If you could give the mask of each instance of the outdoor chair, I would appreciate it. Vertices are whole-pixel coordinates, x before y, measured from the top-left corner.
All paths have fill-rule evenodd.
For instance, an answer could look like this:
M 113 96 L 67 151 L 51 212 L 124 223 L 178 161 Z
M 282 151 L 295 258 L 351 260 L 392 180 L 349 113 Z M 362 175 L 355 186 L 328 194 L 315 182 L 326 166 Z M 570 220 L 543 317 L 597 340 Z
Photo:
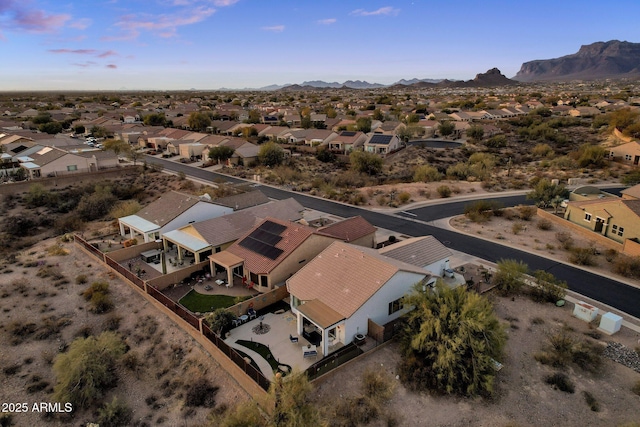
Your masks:
M 256 312 L 253 308 L 249 308 L 247 312 L 248 317 L 249 315 L 249 320 L 255 319 L 257 316 Z
M 295 337 L 290 334 L 289 338 L 292 344 L 293 343 L 298 343 L 298 338 L 297 336 Z
M 232 320 L 232 325 L 235 327 L 240 326 L 242 323 L 241 319 L 237 318 Z

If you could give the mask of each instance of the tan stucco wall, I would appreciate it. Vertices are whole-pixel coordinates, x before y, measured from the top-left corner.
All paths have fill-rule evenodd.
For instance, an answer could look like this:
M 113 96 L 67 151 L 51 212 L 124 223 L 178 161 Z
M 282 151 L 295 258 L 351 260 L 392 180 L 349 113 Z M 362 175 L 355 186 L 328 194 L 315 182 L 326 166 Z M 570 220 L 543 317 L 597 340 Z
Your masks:
M 603 235 L 622 244 L 625 239 L 640 238 L 640 221 L 638 216 L 623 204 L 621 200 L 613 202 L 605 202 L 586 206 L 583 208 L 569 205 L 565 214 L 565 219 L 571 222 L 591 230 L 595 230 L 596 221 L 596 217 L 603 218 L 608 225 L 603 230 Z M 624 228 L 624 232 L 623 236 L 613 235 L 612 228 L 613 224 Z M 592 216 L 590 223 L 584 220 L 585 213 L 590 213 Z
M 595 241 L 601 245 L 618 251 L 622 251 L 622 245 L 587 228 L 564 219 L 543 210 L 538 209 L 537 213 L 539 217 L 547 219 L 561 227 L 572 231 L 579 234 L 584 237 Z

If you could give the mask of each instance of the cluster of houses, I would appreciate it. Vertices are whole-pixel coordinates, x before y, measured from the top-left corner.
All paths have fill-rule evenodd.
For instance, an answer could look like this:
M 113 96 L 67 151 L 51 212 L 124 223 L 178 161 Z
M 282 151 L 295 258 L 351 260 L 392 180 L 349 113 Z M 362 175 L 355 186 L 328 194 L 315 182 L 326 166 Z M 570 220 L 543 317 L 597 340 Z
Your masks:
M 400 300 L 418 284 L 430 287 L 439 276 L 453 286 L 465 283 L 464 278 L 449 268 L 451 252 L 432 236 L 407 239 L 377 250 L 376 228 L 360 216 L 312 227 L 304 218 L 304 208 L 293 198 L 271 202 L 259 190 L 214 200 L 173 191 L 164 195 L 135 214 L 118 219 L 122 236 L 147 241 L 162 240 L 163 249 L 180 262 L 200 263 L 207 262 L 213 275 L 224 278 L 224 282 L 240 284 L 263 294 L 285 285 L 289 293 L 292 312 L 296 315 L 299 336 L 316 337 L 321 353 L 326 355 L 336 343 L 349 344 L 357 334 L 366 334 L 371 323 L 383 326 L 406 312 Z

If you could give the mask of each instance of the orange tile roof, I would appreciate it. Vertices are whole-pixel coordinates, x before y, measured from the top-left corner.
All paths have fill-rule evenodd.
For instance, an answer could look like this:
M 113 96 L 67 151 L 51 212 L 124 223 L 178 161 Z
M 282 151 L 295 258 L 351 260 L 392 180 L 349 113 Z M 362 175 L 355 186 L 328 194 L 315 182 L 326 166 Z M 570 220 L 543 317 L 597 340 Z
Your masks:
M 302 301 L 318 300 L 346 318 L 351 316 L 386 283 L 399 271 L 404 271 L 429 276 L 429 272 L 423 269 L 379 254 L 376 250 L 336 241 L 285 282 L 289 291 L 294 296 Z

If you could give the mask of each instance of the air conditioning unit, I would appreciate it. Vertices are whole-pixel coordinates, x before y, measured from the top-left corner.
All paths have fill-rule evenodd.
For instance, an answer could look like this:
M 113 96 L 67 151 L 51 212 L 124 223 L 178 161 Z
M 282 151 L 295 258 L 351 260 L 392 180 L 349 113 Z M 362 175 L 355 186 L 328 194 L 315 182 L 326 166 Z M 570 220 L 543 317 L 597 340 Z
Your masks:
M 454 271 L 451 269 L 445 269 L 444 271 L 444 275 L 447 277 L 452 278 L 454 277 Z

